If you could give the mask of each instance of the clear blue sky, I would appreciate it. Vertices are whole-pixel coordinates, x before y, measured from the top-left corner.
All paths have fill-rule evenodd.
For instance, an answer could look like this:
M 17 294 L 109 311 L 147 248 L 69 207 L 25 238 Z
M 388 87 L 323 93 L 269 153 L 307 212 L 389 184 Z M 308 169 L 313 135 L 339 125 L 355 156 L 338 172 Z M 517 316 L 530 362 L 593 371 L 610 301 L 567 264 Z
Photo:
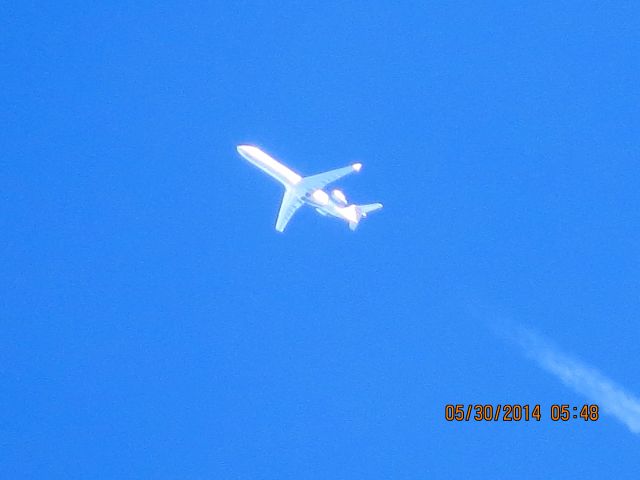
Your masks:
M 107 2 L 103 4 L 20 2 L 3 9 L 1 123 L 0 216 L 1 227 L 0 476 L 4 478 L 222 479 L 469 478 L 638 478 L 640 438 L 610 415 L 595 423 L 551 423 L 546 406 L 540 423 L 447 423 L 443 416 L 446 403 L 584 404 L 586 400 L 486 327 L 499 318 L 529 326 L 636 395 L 640 394 L 639 249 L 640 120 L 639 7 L 631 2 L 329 2 L 262 2 Z M 352 234 L 344 224 L 301 209 L 282 236 L 273 230 L 281 187 L 236 155 L 237 143 L 256 143 L 304 175 L 361 161 L 364 170 L 340 183 L 351 201 L 385 203 Z

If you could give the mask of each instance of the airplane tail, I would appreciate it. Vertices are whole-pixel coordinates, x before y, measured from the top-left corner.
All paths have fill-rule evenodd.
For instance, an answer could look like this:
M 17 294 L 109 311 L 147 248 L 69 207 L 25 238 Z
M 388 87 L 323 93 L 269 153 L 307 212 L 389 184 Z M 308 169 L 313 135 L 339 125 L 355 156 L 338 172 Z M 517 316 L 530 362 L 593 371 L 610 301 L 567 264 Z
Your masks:
M 353 231 L 355 231 L 361 219 L 367 216 L 367 214 L 380 209 L 384 206 L 380 203 L 371 203 L 373 204 L 355 205 L 356 217 L 356 221 L 349 222 L 349 228 Z

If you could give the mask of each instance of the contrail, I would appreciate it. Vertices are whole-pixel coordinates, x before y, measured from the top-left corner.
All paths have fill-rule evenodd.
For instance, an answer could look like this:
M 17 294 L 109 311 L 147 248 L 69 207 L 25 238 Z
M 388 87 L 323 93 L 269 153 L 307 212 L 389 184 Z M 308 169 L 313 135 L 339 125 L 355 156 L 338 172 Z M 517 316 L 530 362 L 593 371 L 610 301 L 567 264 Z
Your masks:
M 629 430 L 636 434 L 640 433 L 640 399 L 627 392 L 620 386 L 595 369 L 560 351 L 544 338 L 532 331 L 521 327 L 516 327 L 511 330 L 510 338 L 522 348 L 525 354 L 536 362 L 540 367 L 556 376 L 566 385 L 598 404 L 602 411 L 613 416 L 626 425 Z

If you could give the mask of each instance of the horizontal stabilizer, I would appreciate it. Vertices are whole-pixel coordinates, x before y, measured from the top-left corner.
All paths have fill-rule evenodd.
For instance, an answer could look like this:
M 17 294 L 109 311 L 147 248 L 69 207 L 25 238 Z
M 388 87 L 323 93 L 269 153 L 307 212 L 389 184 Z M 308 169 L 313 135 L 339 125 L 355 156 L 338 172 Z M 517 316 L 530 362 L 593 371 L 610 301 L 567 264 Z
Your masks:
M 359 205 L 358 208 L 360 210 L 362 217 L 366 217 L 368 213 L 381 209 L 384 206 L 380 203 L 373 203 L 371 204 Z
M 361 219 L 367 216 L 368 213 L 381 209 L 384 206 L 380 203 L 374 203 L 370 204 L 358 205 L 353 205 L 348 208 L 355 207 L 356 215 L 356 219 L 349 221 L 349 226 L 350 230 L 354 231 L 356 230 Z

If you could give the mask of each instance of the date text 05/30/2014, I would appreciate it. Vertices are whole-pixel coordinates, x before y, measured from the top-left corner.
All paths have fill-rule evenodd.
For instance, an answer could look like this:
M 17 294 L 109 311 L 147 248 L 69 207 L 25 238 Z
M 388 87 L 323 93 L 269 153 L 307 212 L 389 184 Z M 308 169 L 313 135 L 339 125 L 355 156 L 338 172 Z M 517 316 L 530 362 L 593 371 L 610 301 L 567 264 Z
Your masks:
M 584 421 L 597 421 L 600 417 L 598 404 L 573 405 L 567 404 L 553 404 L 547 409 L 543 409 L 540 404 L 446 404 L 445 409 L 445 421 L 456 422 L 483 421 L 488 422 L 539 421 L 546 417 L 553 421 L 566 422 L 579 420 Z

